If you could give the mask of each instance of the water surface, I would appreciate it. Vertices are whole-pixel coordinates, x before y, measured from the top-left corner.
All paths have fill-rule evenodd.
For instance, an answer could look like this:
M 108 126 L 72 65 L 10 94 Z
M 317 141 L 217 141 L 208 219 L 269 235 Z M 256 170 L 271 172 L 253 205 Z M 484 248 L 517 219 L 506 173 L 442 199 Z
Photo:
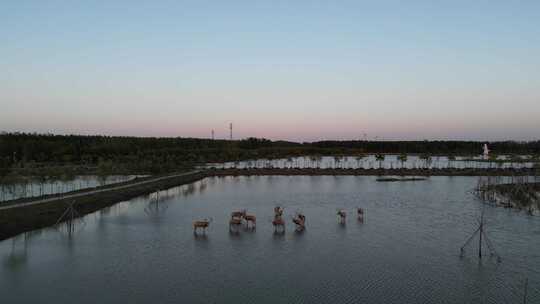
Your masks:
M 380 183 L 370 176 L 271 176 L 259 177 L 210 178 L 161 193 L 158 205 L 155 195 L 138 198 L 86 216 L 70 238 L 65 230 L 46 229 L 0 242 L 0 291 L 3 303 L 268 303 L 518 303 L 522 301 L 524 279 L 529 278 L 529 303 L 540 302 L 540 219 L 500 208 L 484 207 L 489 237 L 502 261 L 487 257 L 479 263 L 475 246 L 468 247 L 463 258 L 459 258 L 459 248 L 476 228 L 482 205 L 466 192 L 476 185 L 475 177 L 432 177 L 424 182 Z M 259 217 L 256 231 L 242 230 L 237 234 L 229 232 L 227 221 L 231 210 L 245 209 Z M 287 225 L 285 235 L 274 235 L 271 223 L 272 208 L 277 204 L 284 206 Z M 213 222 L 205 237 L 194 237 L 191 226 L 192 220 L 211 216 Z M 295 233 L 290 218 L 298 210 L 307 216 L 307 230 L 303 233 Z M 350 215 L 345 226 L 337 224 L 336 209 L 347 209 Z M 358 205 L 366 210 L 365 223 L 359 223 L 351 214 Z
M 404 168 L 413 169 L 424 168 L 435 169 L 456 168 L 460 169 L 471 168 L 476 169 L 501 168 L 513 168 L 517 169 L 526 168 L 532 168 L 536 165 L 529 156 L 524 155 L 518 156 L 516 162 L 512 157 L 503 155 L 498 156 L 496 161 L 484 160 L 482 156 L 458 157 L 451 159 L 446 156 L 433 156 L 427 159 L 424 159 L 418 155 L 407 155 L 406 160 L 400 160 L 399 155 L 393 154 L 385 154 L 383 160 L 377 160 L 375 156 L 371 154 L 360 157 L 356 156 L 330 157 L 331 156 L 318 157 L 313 157 L 306 156 L 277 159 L 258 159 L 234 162 L 216 163 L 207 164 L 205 167 L 225 168 L 321 168 L 352 168 L 357 169 L 361 168 L 366 169 L 380 168 L 391 169 Z
M 101 186 L 124 182 L 132 180 L 138 177 L 144 177 L 147 175 L 111 175 L 107 176 L 87 175 L 81 175 L 62 179 L 48 178 L 41 180 L 37 177 L 27 177 L 21 176 L 17 178 L 25 181 L 24 183 L 17 180 L 15 182 L 7 183 L 0 183 L 0 203 L 11 200 L 22 198 L 36 197 L 44 195 L 56 194 L 63 193 Z

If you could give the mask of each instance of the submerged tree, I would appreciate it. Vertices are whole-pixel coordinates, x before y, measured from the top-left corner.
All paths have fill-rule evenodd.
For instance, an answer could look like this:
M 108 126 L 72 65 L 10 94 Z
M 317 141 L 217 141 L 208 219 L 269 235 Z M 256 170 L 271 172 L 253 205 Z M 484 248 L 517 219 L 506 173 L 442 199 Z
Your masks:
M 334 168 L 338 168 L 341 162 L 341 156 L 335 156 L 334 159 Z
M 363 161 L 366 156 L 365 154 L 360 154 L 356 156 L 357 165 L 357 169 L 358 168 L 362 167 L 359 165 L 362 163 L 363 165 Z
M 408 158 L 407 154 L 403 153 L 398 156 L 398 160 L 401 162 L 401 166 L 402 170 L 404 168 L 404 164 L 407 160 Z
M 378 161 L 379 165 L 379 169 L 382 169 L 382 164 L 385 160 L 385 155 L 380 153 L 378 154 L 376 154 L 375 157 L 376 161 Z
M 423 161 L 423 165 L 424 169 L 428 169 L 430 167 L 432 160 L 431 154 L 425 153 L 421 155 L 420 156 L 419 158 Z
M 310 157 L 311 163 L 312 164 L 314 165 L 314 167 L 318 167 L 318 157 L 314 156 L 312 156 Z M 310 166 L 311 168 L 311 165 Z
M 449 155 L 448 158 L 448 166 L 451 168 L 455 167 L 454 166 L 454 164 L 456 160 L 456 156 L 454 155 Z

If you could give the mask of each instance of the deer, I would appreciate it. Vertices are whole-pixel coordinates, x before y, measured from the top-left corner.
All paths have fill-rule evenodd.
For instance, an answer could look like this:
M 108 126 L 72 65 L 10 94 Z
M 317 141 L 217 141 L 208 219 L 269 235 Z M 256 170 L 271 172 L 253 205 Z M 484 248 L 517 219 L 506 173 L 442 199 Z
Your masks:
M 284 231 L 285 227 L 285 223 L 281 216 L 276 216 L 272 222 L 272 223 L 277 233 L 278 229 L 279 227 L 279 230 Z
M 292 220 L 295 225 L 296 223 L 296 229 L 297 231 L 301 231 L 305 229 L 305 221 L 306 219 L 304 215 L 303 214 L 299 214 Z
M 337 215 L 339 216 L 339 220 L 341 224 L 345 224 L 346 218 L 346 211 L 345 211 L 341 209 L 337 211 Z
M 210 220 L 208 219 L 205 219 L 203 220 L 194 221 L 193 223 L 194 233 L 197 233 L 198 229 L 202 229 L 204 234 L 205 232 L 206 234 L 206 228 L 208 228 L 210 223 Z
M 246 222 L 246 226 L 249 227 L 249 223 L 251 222 L 252 224 L 252 228 L 255 228 L 256 224 L 256 216 L 254 215 L 245 214 L 243 217 L 244 218 Z
M 242 224 L 242 218 L 240 217 L 236 217 L 232 216 L 229 222 L 229 227 L 231 231 L 232 227 L 237 227 Z
M 278 227 L 281 232 L 284 232 L 285 228 L 285 222 L 282 218 L 283 212 L 283 208 L 279 206 L 276 206 L 274 209 L 274 218 L 272 222 L 273 225 L 276 233 L 278 231 Z
M 239 218 L 243 218 L 246 214 L 246 210 L 245 209 L 240 211 L 235 211 L 231 213 L 231 217 L 233 218 L 235 217 Z
M 364 209 L 362 208 L 357 208 L 357 216 L 359 221 L 362 222 L 363 222 L 364 218 L 363 219 L 364 215 Z
M 276 206 L 274 209 L 274 213 L 275 217 L 279 217 L 277 216 L 281 217 L 283 214 L 283 208 L 279 206 Z

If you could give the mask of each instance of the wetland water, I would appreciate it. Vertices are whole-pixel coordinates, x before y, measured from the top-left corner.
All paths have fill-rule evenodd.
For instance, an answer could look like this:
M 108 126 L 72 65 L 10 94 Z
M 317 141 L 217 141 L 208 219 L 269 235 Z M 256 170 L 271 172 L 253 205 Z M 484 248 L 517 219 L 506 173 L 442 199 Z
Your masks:
M 107 176 L 85 175 L 75 176 L 66 180 L 48 178 L 41 182 L 39 182 L 37 177 L 23 177 L 26 181 L 26 183 L 17 182 L 4 184 L 0 183 L 0 204 L 5 201 L 23 198 L 35 197 L 43 195 L 56 194 L 107 185 L 129 181 L 139 177 L 144 177 L 147 175 L 115 175 Z
M 408 155 L 407 160 L 403 162 L 399 161 L 398 155 L 386 154 L 383 161 L 378 161 L 374 155 L 366 155 L 363 157 L 347 156 L 339 157 L 311 157 L 305 156 L 286 159 L 263 159 L 221 163 L 210 163 L 204 167 L 229 168 L 294 168 L 361 168 L 365 169 L 376 168 L 394 169 L 401 168 L 436 168 L 440 169 L 447 168 L 457 168 L 461 169 L 470 168 L 477 169 L 500 168 L 514 168 L 518 169 L 525 168 L 534 168 L 535 162 L 530 161 L 530 156 L 521 155 L 515 158 L 519 159 L 515 162 L 511 156 L 497 156 L 498 162 L 482 160 L 482 156 L 475 156 L 470 158 L 458 157 L 454 160 L 450 159 L 445 156 L 433 156 L 429 160 L 423 159 L 417 155 Z
M 466 248 L 465 258 L 459 258 L 459 248 L 477 227 L 476 219 L 483 207 L 468 191 L 476 185 L 475 177 L 432 177 L 426 181 L 378 184 L 372 176 L 254 176 L 213 178 L 161 192 L 159 205 L 155 205 L 155 195 L 130 200 L 84 217 L 84 224 L 78 223 L 71 238 L 65 232 L 49 228 L 0 242 L 0 291 L 3 303 L 360 303 L 522 303 L 524 279 L 529 280 L 528 303 L 540 303 L 540 218 L 501 208 L 485 207 L 486 230 L 502 262 L 486 257 L 479 263 L 475 246 Z M 228 221 L 231 210 L 245 209 L 259 217 L 256 230 L 229 234 Z M 284 206 L 287 225 L 285 235 L 274 235 L 271 218 L 275 204 Z M 214 219 L 205 237 L 194 238 L 191 221 L 205 217 Z M 303 234 L 295 233 L 290 217 L 298 210 L 305 213 L 307 229 Z M 338 225 L 336 213 L 337 208 L 345 209 L 350 213 L 345 226 Z M 365 208 L 365 223 L 358 223 L 352 212 L 358 206 Z

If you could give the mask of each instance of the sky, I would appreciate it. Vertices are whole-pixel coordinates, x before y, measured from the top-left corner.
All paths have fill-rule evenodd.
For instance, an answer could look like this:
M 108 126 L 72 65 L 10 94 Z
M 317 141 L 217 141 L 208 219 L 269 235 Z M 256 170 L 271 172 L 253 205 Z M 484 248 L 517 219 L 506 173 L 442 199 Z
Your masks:
M 427 140 L 540 140 L 540 1 L 458 1 L 156 1 L 49 1 L 0 0 L 0 130 L 43 133 L 154 136 L 209 137 L 213 128 L 217 139 L 228 137 L 228 126 L 232 121 L 234 138 L 257 137 L 302 141 L 330 139 Z

